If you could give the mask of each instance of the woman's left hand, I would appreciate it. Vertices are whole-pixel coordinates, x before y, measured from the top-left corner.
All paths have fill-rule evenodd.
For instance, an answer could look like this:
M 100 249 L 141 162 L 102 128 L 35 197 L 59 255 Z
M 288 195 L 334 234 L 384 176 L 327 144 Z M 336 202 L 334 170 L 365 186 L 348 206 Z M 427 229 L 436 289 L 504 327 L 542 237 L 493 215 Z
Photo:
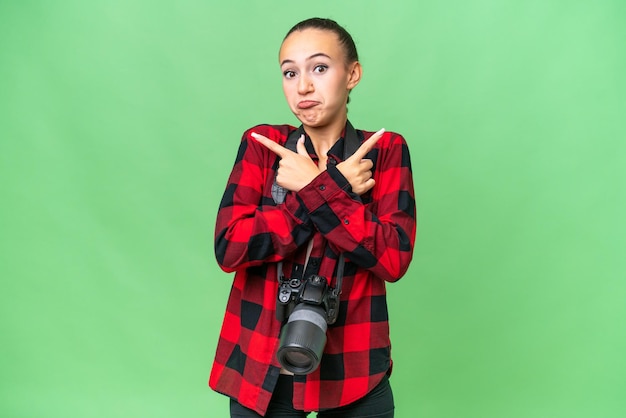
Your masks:
M 385 131 L 383 128 L 372 135 L 369 139 L 362 143 L 355 153 L 344 161 L 337 165 L 337 168 L 349 182 L 354 193 L 362 195 L 374 187 L 375 181 L 372 177 L 373 162 L 369 159 L 364 159 L 368 152 L 374 147 Z

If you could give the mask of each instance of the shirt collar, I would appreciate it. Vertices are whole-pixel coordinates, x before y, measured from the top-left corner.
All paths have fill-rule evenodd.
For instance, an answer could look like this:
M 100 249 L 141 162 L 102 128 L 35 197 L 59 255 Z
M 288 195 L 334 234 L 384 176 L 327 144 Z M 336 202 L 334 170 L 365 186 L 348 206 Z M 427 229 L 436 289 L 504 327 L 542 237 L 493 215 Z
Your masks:
M 348 119 L 339 139 L 330 149 L 327 153 L 328 158 L 333 158 L 337 163 L 343 161 L 355 152 L 361 144 L 362 138 L 361 139 Z M 317 157 L 313 145 L 309 136 L 305 134 L 305 146 L 309 154 L 313 157 Z M 294 142 L 294 149 L 295 147 L 295 142 L 304 131 L 303 126 L 301 126 L 289 136 L 288 142 Z M 292 148 L 288 144 L 287 148 Z M 291 140 L 295 137 L 295 141 Z

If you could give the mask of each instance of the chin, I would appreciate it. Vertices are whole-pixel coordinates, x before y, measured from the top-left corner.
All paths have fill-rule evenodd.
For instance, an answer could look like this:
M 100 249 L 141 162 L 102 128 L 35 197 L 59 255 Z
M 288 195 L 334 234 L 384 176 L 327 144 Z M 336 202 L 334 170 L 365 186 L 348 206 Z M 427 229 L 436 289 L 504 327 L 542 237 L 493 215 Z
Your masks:
M 293 112 L 296 117 L 303 125 L 311 127 L 318 127 L 323 126 L 325 125 L 324 120 L 325 119 L 318 114 L 308 116 Z

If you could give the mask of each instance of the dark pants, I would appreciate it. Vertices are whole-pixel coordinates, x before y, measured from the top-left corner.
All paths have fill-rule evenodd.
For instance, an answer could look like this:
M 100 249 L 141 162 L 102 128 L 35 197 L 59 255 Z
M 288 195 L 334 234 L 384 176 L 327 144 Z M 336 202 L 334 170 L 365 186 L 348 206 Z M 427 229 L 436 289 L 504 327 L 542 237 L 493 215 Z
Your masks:
M 381 382 L 369 393 L 363 398 L 353 403 L 343 407 L 317 412 L 317 418 L 394 418 L 394 401 L 391 387 L 387 375 Z M 293 396 L 293 376 L 280 375 L 266 414 L 265 418 L 306 418 L 309 413 L 294 409 L 292 400 Z M 231 418 L 258 418 L 262 416 L 231 399 L 230 404 L 230 410 Z

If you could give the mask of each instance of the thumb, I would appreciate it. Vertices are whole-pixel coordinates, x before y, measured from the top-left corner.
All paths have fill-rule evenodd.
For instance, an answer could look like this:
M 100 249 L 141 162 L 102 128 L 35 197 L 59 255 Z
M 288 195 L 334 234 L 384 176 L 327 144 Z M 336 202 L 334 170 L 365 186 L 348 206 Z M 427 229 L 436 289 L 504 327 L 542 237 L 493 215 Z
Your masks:
M 305 139 L 304 134 L 300 136 L 297 142 L 296 147 L 297 153 L 301 155 L 307 156 L 309 155 L 306 149 L 305 144 Z

